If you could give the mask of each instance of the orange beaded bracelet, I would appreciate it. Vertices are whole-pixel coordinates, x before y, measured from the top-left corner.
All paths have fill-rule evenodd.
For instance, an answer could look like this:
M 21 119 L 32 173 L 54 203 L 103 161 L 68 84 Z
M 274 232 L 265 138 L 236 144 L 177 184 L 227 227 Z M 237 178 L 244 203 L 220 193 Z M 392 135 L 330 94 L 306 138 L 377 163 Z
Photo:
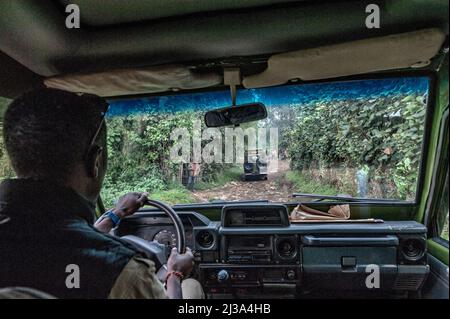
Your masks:
M 167 282 L 170 277 L 170 276 L 174 275 L 182 280 L 184 279 L 184 277 L 182 273 L 178 271 L 172 271 L 168 273 L 167 274 L 165 280 L 166 284 Z

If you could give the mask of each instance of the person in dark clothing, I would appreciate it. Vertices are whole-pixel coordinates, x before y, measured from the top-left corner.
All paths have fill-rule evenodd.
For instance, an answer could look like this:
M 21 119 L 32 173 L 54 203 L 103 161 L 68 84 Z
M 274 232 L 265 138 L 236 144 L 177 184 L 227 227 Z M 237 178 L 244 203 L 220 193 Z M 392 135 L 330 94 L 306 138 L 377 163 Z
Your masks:
M 95 207 L 107 168 L 106 129 L 104 118 L 108 105 L 103 99 L 93 95 L 81 95 L 54 89 L 39 89 L 27 93 L 12 102 L 5 113 L 3 131 L 5 146 L 17 178 L 6 180 L 0 185 L 0 288 L 17 286 L 37 289 L 58 298 L 182 298 L 185 284 L 182 279 L 188 276 L 193 266 L 193 256 L 189 249 L 184 255 L 173 250 L 167 264 L 168 272 L 165 289 L 156 277 L 154 263 L 140 255 L 133 247 L 108 233 L 121 219 L 136 212 L 147 199 L 148 193 L 129 193 L 122 197 L 115 208 L 94 225 Z M 193 291 L 192 282 L 188 290 Z M 199 284 L 193 284 L 200 291 Z

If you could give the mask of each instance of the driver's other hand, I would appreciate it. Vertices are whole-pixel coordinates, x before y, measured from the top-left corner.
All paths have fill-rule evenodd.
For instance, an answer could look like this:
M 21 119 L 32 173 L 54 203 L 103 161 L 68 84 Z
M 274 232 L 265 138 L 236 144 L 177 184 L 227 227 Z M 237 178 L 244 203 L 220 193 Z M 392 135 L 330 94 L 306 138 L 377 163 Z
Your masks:
M 192 252 L 190 248 L 186 247 L 186 252 L 183 254 L 179 254 L 178 250 L 174 247 L 171 251 L 171 253 L 167 262 L 167 271 L 169 272 L 176 271 L 182 273 L 186 278 L 191 273 L 194 265 L 194 257 Z
M 148 198 L 149 193 L 145 192 L 130 192 L 119 198 L 119 199 L 116 205 L 115 212 L 122 218 L 133 214 L 137 211 L 142 207 L 143 207 Z

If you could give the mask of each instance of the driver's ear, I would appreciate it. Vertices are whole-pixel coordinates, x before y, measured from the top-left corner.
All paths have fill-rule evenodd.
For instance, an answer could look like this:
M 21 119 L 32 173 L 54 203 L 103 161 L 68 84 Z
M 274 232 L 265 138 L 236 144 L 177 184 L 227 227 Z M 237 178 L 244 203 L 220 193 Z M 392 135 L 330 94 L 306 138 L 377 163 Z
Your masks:
M 86 166 L 87 172 L 88 177 L 93 178 L 99 178 L 100 175 L 104 169 L 103 167 L 104 163 L 104 155 L 103 157 L 104 150 L 101 146 L 94 145 L 89 152 L 87 158 Z

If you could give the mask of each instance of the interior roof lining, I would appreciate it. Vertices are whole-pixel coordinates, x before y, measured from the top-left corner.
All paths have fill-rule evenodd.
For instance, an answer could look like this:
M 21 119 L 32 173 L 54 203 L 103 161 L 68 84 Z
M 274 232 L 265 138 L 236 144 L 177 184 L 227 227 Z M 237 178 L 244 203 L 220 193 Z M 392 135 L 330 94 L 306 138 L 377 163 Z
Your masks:
M 51 77 L 44 80 L 44 84 L 48 87 L 55 88 L 80 93 L 92 93 L 101 96 L 116 96 L 132 94 L 162 92 L 173 90 L 180 90 L 193 89 L 220 85 L 222 82 L 222 75 L 212 72 L 195 73 L 192 69 L 182 65 L 167 65 L 162 66 L 132 69 L 121 69 L 88 74 L 77 74 Z
M 411 32 L 355 41 L 309 49 L 288 52 L 274 55 L 269 58 L 267 69 L 262 73 L 249 76 L 244 78 L 243 83 L 244 87 L 251 88 L 273 86 L 285 83 L 292 79 L 311 80 L 336 77 L 355 74 L 362 74 L 370 72 L 412 67 L 430 64 L 432 59 L 438 54 L 446 39 L 446 35 L 440 29 L 430 28 Z
M 64 24 L 64 16 L 57 10 L 53 1 L 43 0 L 38 2 L 32 1 L 10 1 L 0 12 L 0 50 L 26 66 L 34 72 L 44 76 L 125 67 L 156 65 L 218 59 L 224 57 L 272 54 L 345 41 L 378 36 L 391 33 L 408 31 L 428 27 L 439 27 L 448 32 L 448 1 L 438 1 L 431 5 L 423 1 L 418 1 L 414 10 L 405 10 L 406 1 L 378 0 L 384 13 L 383 28 L 368 30 L 363 23 L 366 17 L 365 2 L 356 1 L 346 2 L 307 2 L 289 7 L 280 6 L 275 8 L 226 12 L 219 12 L 211 16 L 204 15 L 195 18 L 183 17 L 136 26 L 120 27 L 97 31 L 87 30 L 69 30 L 60 27 Z M 28 25 L 13 23 L 30 17 L 30 12 L 37 13 Z M 420 11 L 422 15 L 417 15 L 415 11 Z
M 285 84 L 291 79 L 310 80 L 333 78 L 357 74 L 411 67 L 418 62 L 423 61 L 431 63 L 431 59 L 438 53 L 446 37 L 444 33 L 437 28 L 354 41 L 310 49 L 288 52 L 271 56 L 268 61 L 268 66 L 266 70 L 258 74 L 243 77 L 242 85 L 246 88 L 268 87 Z M 110 96 L 143 94 L 169 91 L 175 88 L 179 90 L 194 89 L 206 87 L 217 86 L 223 83 L 221 75 L 213 72 L 198 74 L 189 68 L 181 65 L 167 65 L 156 67 L 121 69 L 104 72 L 81 74 L 73 74 L 51 77 L 44 80 L 45 86 L 81 93 L 91 93 L 103 96 Z
M 114 18 L 107 19 L 103 18 L 100 20 L 104 22 L 92 22 L 92 17 L 85 19 L 81 18 L 81 26 L 89 30 L 99 30 L 118 27 L 129 26 L 135 26 L 162 21 L 175 20 L 181 18 L 194 18 L 206 14 L 210 15 L 234 12 L 245 12 L 249 10 L 253 12 L 257 10 L 263 10 L 280 7 L 291 7 L 314 2 L 314 0 L 262 0 L 249 1 L 253 4 L 243 5 L 241 4 L 246 1 L 242 0 L 236 6 L 236 1 L 232 1 L 228 6 L 224 5 L 196 11 L 194 10 L 176 11 L 172 14 L 149 16 L 146 18 L 139 18 L 136 20 L 122 19 L 122 21 L 114 21 Z M 55 4 L 63 15 L 65 15 L 65 4 L 76 4 L 85 1 L 81 0 L 56 0 Z M 147 0 L 144 0 L 140 2 L 151 2 Z M 136 2 L 140 0 L 132 0 Z M 359 1 L 357 0 L 349 0 L 352 1 Z

